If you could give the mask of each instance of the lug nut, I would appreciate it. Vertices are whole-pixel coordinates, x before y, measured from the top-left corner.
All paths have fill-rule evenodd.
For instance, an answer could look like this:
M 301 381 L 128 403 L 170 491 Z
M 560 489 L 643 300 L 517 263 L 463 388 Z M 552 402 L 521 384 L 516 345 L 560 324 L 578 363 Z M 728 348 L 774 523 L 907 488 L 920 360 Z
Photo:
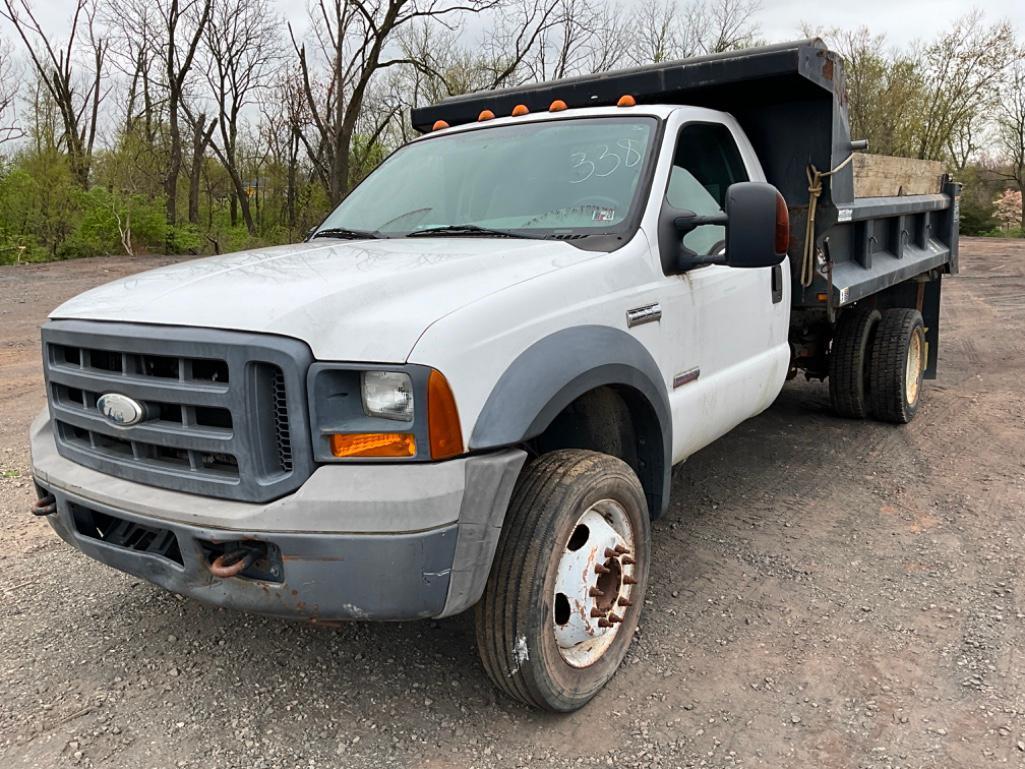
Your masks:
M 605 548 L 604 554 L 606 558 L 616 558 L 619 554 L 617 551 L 611 548 Z
M 590 610 L 590 616 L 593 618 L 600 618 L 605 617 L 607 612 L 605 612 L 595 607 Z
M 625 607 L 629 607 L 633 605 L 633 602 L 628 599 L 624 597 L 620 597 L 618 601 L 618 605 Z
M 628 575 L 624 575 L 622 580 L 624 585 L 637 585 L 637 580 L 633 577 Z
M 623 622 L 623 617 L 613 614 L 611 614 L 608 619 L 610 623 L 614 624 Z
M 617 544 L 614 549 L 616 553 L 621 555 L 625 553 L 629 552 L 627 548 L 620 544 Z
M 628 555 L 624 555 L 621 560 L 622 564 L 627 565 L 632 565 L 636 563 L 635 559 Z
M 598 620 L 597 625 L 601 628 L 607 628 L 612 627 L 612 623 L 608 620 L 604 618 Z
M 602 597 L 606 594 L 601 590 L 596 587 L 591 587 L 588 592 L 589 596 L 597 598 L 598 597 Z
M 606 565 L 600 564 L 596 564 L 594 568 L 595 572 L 599 574 L 606 574 L 610 573 L 610 569 L 605 566 Z

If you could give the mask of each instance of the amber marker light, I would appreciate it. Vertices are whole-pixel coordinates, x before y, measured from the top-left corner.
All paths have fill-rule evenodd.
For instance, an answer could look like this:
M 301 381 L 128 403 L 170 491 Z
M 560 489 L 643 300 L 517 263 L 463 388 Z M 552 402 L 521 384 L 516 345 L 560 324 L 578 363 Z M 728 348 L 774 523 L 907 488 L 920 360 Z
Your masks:
M 495 118 L 495 113 L 489 109 L 485 109 L 480 112 L 478 117 L 478 121 L 487 121 Z
M 558 112 L 566 110 L 568 108 L 566 102 L 560 99 L 555 99 L 551 104 L 549 108 L 549 112 Z
M 330 447 L 333 456 L 341 458 L 394 458 L 413 457 L 416 453 L 416 443 L 413 434 L 407 433 L 357 433 L 353 434 L 331 434 L 330 439 Z
M 529 110 L 527 106 L 523 104 L 518 104 L 513 108 L 511 112 L 511 116 L 516 117 L 523 116 L 529 114 Z
M 433 131 L 443 130 L 449 127 L 449 123 L 440 119 L 435 121 L 432 128 Z
M 775 235 L 775 253 L 780 254 L 785 254 L 789 248 L 790 230 L 788 208 L 782 195 L 777 194 L 776 222 Z
M 617 107 L 631 107 L 636 106 L 636 99 L 632 95 L 628 94 L 623 94 L 617 102 Z
M 446 378 L 439 371 L 433 370 L 428 377 L 428 427 L 431 458 L 437 460 L 450 458 L 463 453 L 461 425 L 453 394 Z

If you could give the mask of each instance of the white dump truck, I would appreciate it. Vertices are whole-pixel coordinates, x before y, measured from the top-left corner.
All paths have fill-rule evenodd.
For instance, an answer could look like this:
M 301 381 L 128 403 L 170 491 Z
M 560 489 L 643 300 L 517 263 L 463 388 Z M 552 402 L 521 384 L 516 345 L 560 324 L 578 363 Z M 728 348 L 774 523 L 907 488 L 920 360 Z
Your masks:
M 941 275 L 957 271 L 958 186 L 938 177 L 933 192 L 856 198 L 841 61 L 813 40 L 455 98 L 412 112 L 421 137 L 392 153 L 304 242 L 180 263 L 115 281 L 77 296 L 56 309 L 41 330 L 48 406 L 31 427 L 32 463 L 39 501 L 34 506 L 64 540 L 92 558 L 181 594 L 221 606 L 317 622 L 441 618 L 476 607 L 477 639 L 485 670 L 501 690 L 528 704 L 561 712 L 580 708 L 613 677 L 639 624 L 651 562 L 650 523 L 668 509 L 672 467 L 770 405 L 795 373 L 826 380 L 838 415 L 908 423 L 920 405 L 922 379 L 935 376 Z

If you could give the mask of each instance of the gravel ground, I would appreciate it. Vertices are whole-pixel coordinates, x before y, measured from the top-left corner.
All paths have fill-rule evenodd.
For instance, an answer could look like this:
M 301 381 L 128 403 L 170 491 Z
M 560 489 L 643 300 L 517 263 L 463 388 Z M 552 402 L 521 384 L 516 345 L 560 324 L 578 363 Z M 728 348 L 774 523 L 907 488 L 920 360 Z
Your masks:
M 37 328 L 48 309 L 90 285 L 167 261 L 152 258 L 83 260 L 72 263 L 0 269 L 0 767 L 22 767 L 285 767 L 770 767 L 976 767 L 1025 764 L 1025 579 L 1021 573 L 1025 483 L 1025 244 L 965 239 L 962 246 L 963 274 L 945 283 L 940 371 L 914 424 L 904 427 L 840 420 L 829 416 L 824 385 L 791 382 L 771 409 L 695 456 L 676 472 L 672 510 L 654 526 L 655 562 L 641 630 L 622 670 L 595 702 L 577 714 L 560 717 L 531 712 L 496 695 L 477 663 L 470 615 L 438 622 L 317 628 L 212 609 L 108 569 L 69 548 L 27 511 L 32 498 L 26 432 L 43 403 Z

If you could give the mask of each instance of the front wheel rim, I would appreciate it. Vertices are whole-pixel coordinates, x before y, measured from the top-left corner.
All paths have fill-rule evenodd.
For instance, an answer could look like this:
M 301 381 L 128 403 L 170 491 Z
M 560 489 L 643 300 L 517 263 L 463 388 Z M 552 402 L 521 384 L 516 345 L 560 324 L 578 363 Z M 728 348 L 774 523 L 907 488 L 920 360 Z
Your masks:
M 583 668 L 592 665 L 604 655 L 621 631 L 628 611 L 638 611 L 633 599 L 637 582 L 636 539 L 629 517 L 621 504 L 611 499 L 604 499 L 593 504 L 578 518 L 561 550 L 553 592 L 553 625 L 556 644 L 563 659 L 572 667 Z

